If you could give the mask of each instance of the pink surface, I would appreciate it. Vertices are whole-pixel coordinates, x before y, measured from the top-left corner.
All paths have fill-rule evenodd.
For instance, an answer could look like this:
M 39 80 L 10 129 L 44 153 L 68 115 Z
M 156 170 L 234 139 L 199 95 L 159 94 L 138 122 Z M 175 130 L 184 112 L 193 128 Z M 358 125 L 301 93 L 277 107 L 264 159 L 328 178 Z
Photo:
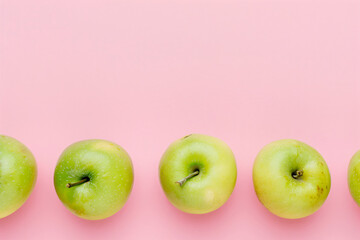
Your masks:
M 163 1 L 96 1 L 92 0 L 62 1 L 49 0 L 27 1 L 0 0 L 0 133 L 15 137 L 27 145 L 37 158 L 39 173 L 37 184 L 33 194 L 18 212 L 0 221 L 0 239 L 9 239 L 213 239 L 359 239 L 360 208 L 353 202 L 347 188 L 346 176 L 349 159 L 360 147 L 359 81 L 360 73 L 360 1 L 272 1 L 268 0 L 242 1 L 221 0 Z M 125 207 L 110 219 L 94 222 L 79 219 L 66 210 L 58 199 L 53 187 L 53 171 L 58 157 L 64 148 L 76 141 L 90 138 L 101 138 L 113 141 L 123 146 L 131 155 L 135 171 L 135 181 L 133 191 Z M 238 180 L 233 194 L 227 203 L 217 211 L 204 215 L 189 215 L 176 210 L 167 200 L 158 181 L 158 165 L 160 157 L 171 141 L 190 133 L 201 133 L 219 137 L 228 143 L 236 155 L 238 166 Z M 301 140 L 315 147 L 325 158 L 331 171 L 332 187 L 328 200 L 316 214 L 302 220 L 286 220 L 273 216 L 259 203 L 253 190 L 251 173 L 253 161 L 258 151 L 267 143 L 281 138 L 293 138 Z

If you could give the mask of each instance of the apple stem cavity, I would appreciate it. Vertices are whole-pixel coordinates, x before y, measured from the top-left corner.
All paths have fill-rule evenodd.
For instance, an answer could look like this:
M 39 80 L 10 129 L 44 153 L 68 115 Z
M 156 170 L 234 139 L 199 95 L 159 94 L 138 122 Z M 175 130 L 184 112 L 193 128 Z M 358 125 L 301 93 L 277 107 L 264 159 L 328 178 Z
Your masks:
M 181 186 L 183 186 L 187 180 L 199 174 L 199 170 L 197 170 L 195 171 L 186 177 L 176 182 L 177 183 Z
M 88 177 L 86 177 L 81 180 L 77 182 L 73 183 L 67 183 L 66 187 L 68 188 L 72 188 L 71 187 L 79 185 L 90 181 L 90 178 Z
M 298 170 L 294 172 L 293 171 L 292 176 L 294 179 L 298 179 L 299 177 L 303 176 L 303 170 Z

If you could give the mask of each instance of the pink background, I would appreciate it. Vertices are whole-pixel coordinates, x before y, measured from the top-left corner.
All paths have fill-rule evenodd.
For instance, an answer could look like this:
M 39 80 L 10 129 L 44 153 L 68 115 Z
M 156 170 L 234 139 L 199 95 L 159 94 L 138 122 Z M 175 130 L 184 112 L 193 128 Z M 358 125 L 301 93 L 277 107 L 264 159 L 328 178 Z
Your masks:
M 0 0 L 0 133 L 15 137 L 27 145 L 37 158 L 39 174 L 35 190 L 23 207 L 11 216 L 0 220 L 0 239 L 146 239 L 322 239 L 359 239 L 360 209 L 352 200 L 347 188 L 346 176 L 349 159 L 360 147 L 360 83 L 360 1 L 273 1 L 189 0 L 171 1 L 159 0 L 109 1 L 80 0 L 74 1 L 45 0 L 29 1 Z M 135 170 L 135 181 L 132 194 L 124 208 L 111 218 L 95 222 L 79 219 L 64 208 L 53 189 L 53 171 L 58 157 L 64 148 L 76 141 L 89 138 L 101 138 L 111 140 L 123 146 L 132 157 Z M 228 143 L 236 155 L 238 166 L 238 180 L 233 194 L 227 203 L 217 211 L 204 215 L 191 215 L 180 212 L 170 205 L 162 191 L 158 179 L 158 163 L 163 152 L 172 141 L 190 133 L 201 133 L 219 137 Z M 267 143 L 281 138 L 294 138 L 304 141 L 317 149 L 325 158 L 331 171 L 332 187 L 328 200 L 316 214 L 302 220 L 286 220 L 273 216 L 259 203 L 253 190 L 251 173 L 253 161 L 258 151 Z

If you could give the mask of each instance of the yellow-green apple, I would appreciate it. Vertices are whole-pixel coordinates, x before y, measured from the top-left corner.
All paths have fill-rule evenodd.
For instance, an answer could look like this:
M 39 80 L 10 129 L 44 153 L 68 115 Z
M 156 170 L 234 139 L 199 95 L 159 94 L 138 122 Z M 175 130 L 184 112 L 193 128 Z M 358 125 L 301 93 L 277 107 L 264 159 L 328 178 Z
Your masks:
M 256 158 L 253 168 L 253 183 L 257 196 L 260 201 L 269 211 L 278 216 L 283 218 L 294 219 L 305 217 L 312 214 L 320 208 L 326 199 L 329 193 L 331 184 L 330 175 L 327 165 L 323 158 L 315 149 L 304 143 L 296 140 L 287 139 L 273 142 L 265 146 L 259 153 Z
M 0 135 L 0 218 L 3 218 L 13 213 L 23 205 L 28 198 L 34 188 L 37 176 L 37 168 L 35 159 L 33 155 L 27 147 L 15 139 L 7 136 Z
M 360 151 L 359 151 L 355 153 L 350 162 L 348 169 L 348 184 L 350 192 L 352 196 L 356 203 L 360 206 Z
M 235 186 L 237 173 L 235 159 L 233 153 L 226 143 L 217 138 L 198 134 L 192 134 L 173 142 L 167 149 L 163 155 L 159 167 L 160 181 L 163 189 L 169 201 L 177 208 L 187 213 L 200 214 L 207 213 L 215 210 L 222 206 L 229 198 Z
M 121 209 L 127 200 L 132 189 L 133 181 L 133 169 L 131 160 L 126 151 L 117 144 L 104 140 L 84 140 L 73 144 L 66 148 L 61 155 L 57 163 L 54 176 L 54 184 L 58 196 L 63 203 L 71 212 L 80 217 L 85 219 L 92 220 L 104 219 L 114 214 Z

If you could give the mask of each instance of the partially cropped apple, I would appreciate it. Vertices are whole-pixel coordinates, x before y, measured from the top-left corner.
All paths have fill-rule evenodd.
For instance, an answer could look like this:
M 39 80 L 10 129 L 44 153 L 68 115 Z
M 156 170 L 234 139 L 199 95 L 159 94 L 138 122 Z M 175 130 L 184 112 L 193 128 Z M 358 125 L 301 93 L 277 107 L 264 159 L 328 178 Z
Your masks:
M 0 135 L 0 218 L 3 218 L 13 213 L 23 205 L 31 193 L 35 185 L 37 174 L 37 168 L 35 158 L 27 147 L 13 138 L 6 136 Z
M 314 213 L 320 208 L 326 199 L 329 193 L 331 184 L 330 175 L 327 165 L 323 158 L 315 149 L 300 141 L 287 139 L 276 141 L 269 144 L 262 149 L 257 156 L 253 168 L 253 182 L 256 193 L 260 201 L 269 211 L 278 216 L 283 218 L 294 219 L 305 217 Z
M 237 173 L 235 158 L 230 148 L 222 141 L 216 138 L 204 135 L 196 134 L 191 134 L 172 143 L 165 152 L 162 157 L 159 168 L 160 181 L 163 189 L 169 201 L 177 208 L 187 213 L 200 214 L 207 213 L 215 210 L 222 206 L 229 198 L 235 186 Z
M 131 159 L 125 150 L 116 144 L 105 140 L 85 140 L 73 144 L 64 150 L 59 159 L 55 170 L 54 179 L 55 188 L 58 196 L 63 203 L 71 212 L 80 217 L 85 219 L 92 220 L 104 219 L 118 212 L 124 205 L 132 189 L 133 181 L 133 169 Z
M 355 153 L 350 162 L 348 169 L 348 184 L 350 192 L 352 196 L 356 203 L 360 206 L 360 151 L 359 151 Z

